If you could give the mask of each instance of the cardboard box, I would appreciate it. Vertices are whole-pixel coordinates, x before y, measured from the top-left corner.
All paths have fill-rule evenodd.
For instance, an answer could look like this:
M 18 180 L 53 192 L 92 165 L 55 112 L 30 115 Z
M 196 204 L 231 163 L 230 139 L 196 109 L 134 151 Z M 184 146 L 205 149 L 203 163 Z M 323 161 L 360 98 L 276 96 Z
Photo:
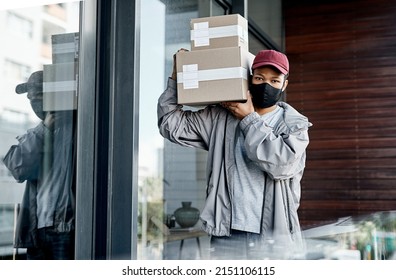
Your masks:
M 232 47 L 241 47 L 248 50 L 248 24 L 247 20 L 238 14 L 234 14 L 228 15 L 192 19 L 190 23 L 191 27 L 190 33 L 191 45 L 191 51 L 197 50 Z
M 71 33 L 57 34 L 51 36 L 52 46 L 52 60 L 53 64 L 64 63 L 68 63 L 77 62 L 79 57 L 79 32 L 75 33 Z
M 54 64 L 44 65 L 43 72 L 43 111 L 54 111 L 73 110 L 77 109 L 78 81 L 78 63 L 60 63 L 58 64 Z
M 205 105 L 217 103 L 224 101 L 244 101 L 247 99 L 248 83 L 248 78 L 253 60 L 255 56 L 241 47 L 235 47 L 231 48 L 221 48 L 204 50 L 187 52 L 178 52 L 176 56 L 177 70 L 177 79 L 178 103 L 186 105 Z

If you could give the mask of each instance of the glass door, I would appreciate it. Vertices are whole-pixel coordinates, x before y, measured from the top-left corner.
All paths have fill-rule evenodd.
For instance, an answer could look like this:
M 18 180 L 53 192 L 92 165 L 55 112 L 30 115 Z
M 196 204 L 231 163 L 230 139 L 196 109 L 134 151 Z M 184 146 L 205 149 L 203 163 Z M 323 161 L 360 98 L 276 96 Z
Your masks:
M 172 72 L 173 55 L 179 48 L 191 49 L 190 34 L 190 20 L 196 18 L 223 15 L 235 13 L 246 15 L 250 14 L 247 9 L 252 9 L 252 18 L 249 17 L 249 44 L 253 47 L 249 50 L 254 53 L 261 49 L 268 48 L 264 41 L 272 37 L 271 44 L 281 44 L 281 5 L 270 5 L 273 1 L 247 1 L 226 1 L 207 1 L 189 0 L 185 1 L 157 0 L 141 1 L 140 87 L 139 136 L 138 225 L 138 259 L 207 259 L 209 254 L 209 236 L 200 230 L 200 220 L 190 225 L 184 224 L 178 216 L 180 212 L 200 212 L 203 208 L 206 195 L 206 151 L 197 149 L 182 147 L 163 139 L 157 128 L 157 100 L 166 87 L 168 79 Z M 274 13 L 267 13 L 263 19 L 257 11 L 261 9 L 268 10 L 269 6 Z M 185 107 L 194 110 L 200 107 Z M 267 27 L 270 22 L 271 28 Z
M 79 25 L 80 1 L 69 1 L 53 4 L 53 1 L 19 1 L 12 3 L 0 4 L 0 35 L 3 39 L 0 48 L 0 90 L 0 142 L 0 259 L 41 259 L 74 258 L 75 171 L 77 102 L 78 93 Z M 62 247 L 52 244 L 51 251 L 43 251 L 40 242 L 42 236 L 46 236 L 52 232 L 67 245 Z

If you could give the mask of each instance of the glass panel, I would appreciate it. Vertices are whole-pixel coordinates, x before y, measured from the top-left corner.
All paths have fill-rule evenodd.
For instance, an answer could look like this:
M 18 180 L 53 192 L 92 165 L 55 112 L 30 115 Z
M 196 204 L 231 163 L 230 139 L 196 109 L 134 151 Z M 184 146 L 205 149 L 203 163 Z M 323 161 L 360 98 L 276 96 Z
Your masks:
M 167 78 L 171 73 L 173 53 L 180 48 L 190 48 L 189 35 L 189 19 L 198 17 L 198 1 L 169 1 L 149 0 L 142 2 L 141 48 L 140 115 L 139 182 L 139 238 L 138 259 L 192 259 L 199 258 L 199 246 L 204 253 L 205 237 L 200 237 L 199 244 L 197 239 L 200 235 L 193 232 L 178 232 L 174 229 L 181 229 L 179 224 L 175 222 L 174 212 L 182 206 L 182 202 L 191 201 L 191 206 L 198 209 L 202 208 L 205 195 L 204 170 L 205 152 L 180 147 L 164 140 L 158 131 L 156 115 L 157 99 L 166 86 Z M 152 24 L 152 18 L 156 18 L 156 24 Z M 183 240 L 183 248 L 179 247 Z M 199 227 L 198 223 L 195 228 Z
M 0 259 L 23 259 L 27 257 L 43 259 L 74 258 L 74 172 L 75 134 L 76 128 L 79 34 L 79 1 L 38 6 L 26 5 L 26 7 L 10 10 L 0 10 L 0 37 L 5 38 L 0 46 L 0 68 L 2 72 L 0 76 L 0 136 L 2 143 L 0 147 L 0 241 Z M 39 240 L 53 232 L 52 249 L 45 253 L 32 236 Z M 54 243 L 62 240 L 66 247 Z
M 190 34 L 190 20 L 194 18 L 221 15 L 228 13 L 232 8 L 229 0 L 225 5 L 223 1 L 206 1 L 190 0 L 186 1 L 156 0 L 149 0 L 141 2 L 141 35 L 140 58 L 141 67 L 140 72 L 140 108 L 139 117 L 140 121 L 139 144 L 139 230 L 138 235 L 139 239 L 138 254 L 138 259 L 205 259 L 209 257 L 209 236 L 200 230 L 200 221 L 191 225 L 184 224 L 179 215 L 180 211 L 185 212 L 202 211 L 206 196 L 206 168 L 207 152 L 203 150 L 182 147 L 162 138 L 158 132 L 157 123 L 157 99 L 166 87 L 168 78 L 172 73 L 173 55 L 180 48 L 191 49 Z M 258 41 L 253 45 L 259 49 L 263 48 Z M 185 106 L 186 109 L 196 110 L 200 107 L 191 107 Z M 263 30 L 266 22 L 258 21 Z M 263 7 L 258 4 L 251 9 Z M 193 208 L 183 209 L 188 204 Z M 268 22 L 275 19 L 267 18 Z M 275 21 L 280 22 L 279 18 Z
M 268 0 L 264 1 L 260 0 L 248 0 L 248 7 L 249 21 L 260 29 L 260 31 L 264 33 L 282 50 L 284 45 L 283 36 L 282 5 L 282 1 L 276 0 Z M 250 36 L 249 41 L 250 51 L 255 54 L 260 50 L 265 48 L 254 36 Z
M 139 117 L 140 121 L 139 144 L 139 229 L 138 235 L 139 239 L 138 254 L 138 259 L 188 259 L 207 258 L 209 240 L 206 234 L 199 230 L 200 222 L 182 229 L 181 221 L 176 222 L 175 212 L 182 207 L 182 202 L 191 202 L 191 207 L 200 211 L 203 207 L 206 194 L 205 181 L 206 151 L 182 147 L 164 140 L 158 131 L 156 114 L 157 102 L 159 96 L 166 87 L 167 79 L 171 75 L 173 54 L 180 48 L 190 49 L 190 22 L 191 18 L 205 17 L 211 15 L 223 15 L 226 11 L 214 1 L 206 1 L 190 0 L 186 1 L 156 0 L 148 0 L 141 3 L 142 10 L 140 58 L 141 67 L 140 72 L 140 108 Z

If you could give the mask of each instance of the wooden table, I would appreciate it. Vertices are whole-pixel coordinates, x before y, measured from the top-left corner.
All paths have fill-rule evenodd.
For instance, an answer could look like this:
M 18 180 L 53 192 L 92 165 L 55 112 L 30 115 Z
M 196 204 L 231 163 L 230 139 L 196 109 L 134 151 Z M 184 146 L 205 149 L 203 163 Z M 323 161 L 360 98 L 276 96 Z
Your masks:
M 184 243 L 184 240 L 188 239 L 195 238 L 197 243 L 199 253 L 199 257 L 202 258 L 202 254 L 201 249 L 199 238 L 208 234 L 201 229 L 196 227 L 186 228 L 169 228 L 161 221 L 156 217 L 152 217 L 150 220 L 159 228 L 163 235 L 164 240 L 162 241 L 167 242 L 180 241 L 179 252 L 179 258 L 180 260 Z
M 180 228 L 169 229 L 169 234 L 165 235 L 164 236 L 164 242 L 180 241 L 179 252 L 179 259 L 181 259 L 181 256 L 184 243 L 184 240 L 187 239 L 195 238 L 197 243 L 198 253 L 199 251 L 199 257 L 202 258 L 202 254 L 199 237 L 206 236 L 208 234 L 199 228 L 188 228 L 186 229 Z

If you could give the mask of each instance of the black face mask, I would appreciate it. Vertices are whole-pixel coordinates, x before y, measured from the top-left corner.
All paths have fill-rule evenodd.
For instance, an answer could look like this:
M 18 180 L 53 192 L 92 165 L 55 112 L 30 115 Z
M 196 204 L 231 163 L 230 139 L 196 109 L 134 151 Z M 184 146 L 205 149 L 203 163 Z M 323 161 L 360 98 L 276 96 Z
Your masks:
M 42 120 L 44 120 L 45 116 L 45 112 L 43 111 L 43 107 L 42 100 L 31 100 L 30 103 L 32 108 L 34 112 L 37 116 L 39 118 Z
M 261 109 L 270 107 L 276 104 L 280 99 L 282 95 L 282 89 L 278 89 L 271 86 L 271 85 L 267 83 L 263 83 L 261 84 L 250 84 L 249 90 L 252 96 L 252 102 L 255 108 L 257 108 Z

